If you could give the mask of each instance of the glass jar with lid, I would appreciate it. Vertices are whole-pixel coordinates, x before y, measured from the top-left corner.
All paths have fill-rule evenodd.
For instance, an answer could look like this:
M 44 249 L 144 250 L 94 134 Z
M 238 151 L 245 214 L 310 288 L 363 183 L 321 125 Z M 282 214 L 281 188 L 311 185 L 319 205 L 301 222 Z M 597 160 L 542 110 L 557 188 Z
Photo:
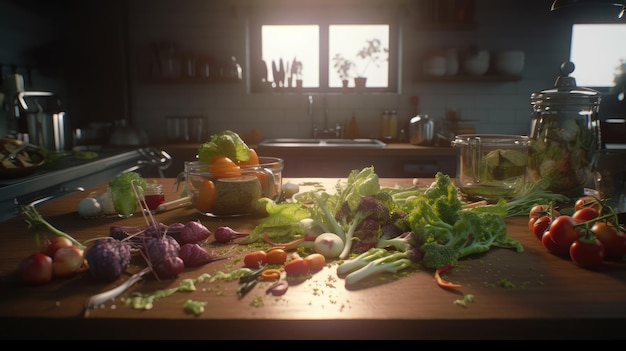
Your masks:
M 556 79 L 555 86 L 530 95 L 533 111 L 530 132 L 529 157 L 528 167 L 532 180 L 540 182 L 544 189 L 573 198 L 584 195 L 584 186 L 593 183 L 592 166 L 592 161 L 595 154 L 601 145 L 598 113 L 601 99 L 600 93 L 595 90 L 576 86 L 575 78 L 568 75 L 573 72 L 575 67 L 572 62 L 566 61 L 561 66 L 561 75 Z

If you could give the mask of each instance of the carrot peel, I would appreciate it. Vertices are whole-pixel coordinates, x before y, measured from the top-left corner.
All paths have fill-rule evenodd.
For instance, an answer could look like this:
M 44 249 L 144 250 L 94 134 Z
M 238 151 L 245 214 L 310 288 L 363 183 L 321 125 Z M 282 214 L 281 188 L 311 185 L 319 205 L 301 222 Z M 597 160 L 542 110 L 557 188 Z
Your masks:
M 435 279 L 436 282 L 439 287 L 446 289 L 454 289 L 459 288 L 462 286 L 461 285 L 453 283 L 443 279 L 440 275 L 451 270 L 454 267 L 451 265 L 448 265 L 437 268 L 434 275 Z
M 264 240 L 267 244 L 271 245 L 276 248 L 280 248 L 287 251 L 290 250 L 295 250 L 305 239 L 304 237 L 296 239 L 290 242 L 284 243 L 274 243 L 269 237 L 267 233 L 264 233 Z

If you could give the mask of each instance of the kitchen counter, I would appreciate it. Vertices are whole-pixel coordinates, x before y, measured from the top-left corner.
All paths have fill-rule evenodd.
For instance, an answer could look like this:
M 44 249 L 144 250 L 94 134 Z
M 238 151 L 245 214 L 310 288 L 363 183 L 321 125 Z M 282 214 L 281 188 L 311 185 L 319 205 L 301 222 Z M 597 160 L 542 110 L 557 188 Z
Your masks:
M 396 276 L 382 275 L 357 289 L 346 289 L 343 280 L 336 276 L 336 265 L 332 262 L 306 280 L 291 284 L 285 296 L 275 297 L 264 293 L 270 283 L 262 282 L 241 299 L 237 298 L 238 283 L 221 281 L 198 283 L 196 292 L 181 292 L 155 301 L 152 310 L 135 310 L 125 306 L 119 299 L 91 312 L 88 317 L 84 316 L 83 305 L 89 296 L 111 288 L 129 278 L 127 274 L 110 284 L 94 282 L 88 275 L 56 280 L 44 286 L 26 287 L 15 281 L 14 273 L 19 261 L 35 250 L 33 238 L 22 218 L 15 218 L 2 222 L 3 232 L 0 236 L 0 271 L 2 275 L 0 290 L 0 337 L 4 339 L 114 339 L 137 338 L 162 339 L 544 339 L 570 338 L 575 339 L 623 339 L 626 319 L 626 262 L 605 263 L 596 270 L 581 269 L 568 259 L 550 255 L 527 228 L 527 216 L 507 218 L 508 235 L 520 241 L 526 250 L 522 253 L 496 248 L 485 254 L 462 261 L 446 278 L 463 286 L 459 291 L 444 291 L 434 283 L 432 271 L 416 271 Z M 79 219 L 76 211 L 78 203 L 86 194 L 75 193 L 53 203 L 40 206 L 38 210 L 48 221 L 82 241 L 99 236 L 107 236 L 112 225 L 147 226 L 139 213 L 130 218 L 107 217 L 95 219 Z M 231 258 L 188 269 L 176 279 L 157 281 L 151 277 L 133 287 L 122 296 L 137 292 L 152 292 L 177 286 L 184 278 L 196 278 L 205 273 L 227 272 L 242 266 L 240 259 L 245 246 L 209 244 L 208 249 L 216 254 L 233 253 Z M 241 231 L 251 231 L 261 218 L 249 217 L 218 219 L 201 216 L 193 208 L 181 207 L 155 215 L 158 221 L 168 224 L 199 219 L 212 231 L 222 224 Z M 204 312 L 197 316 L 184 312 L 182 305 L 188 299 L 207 302 Z M 173 179 L 159 179 L 166 191 L 166 202 L 178 198 Z M 320 182 L 330 191 L 338 179 L 287 178 L 291 182 Z M 382 186 L 409 185 L 413 179 L 380 178 Z M 465 307 L 455 304 L 466 293 L 475 297 Z M 128 270 L 134 272 L 142 269 L 137 260 Z M 86 191 L 104 191 L 102 184 Z M 433 179 L 420 179 L 427 186 Z
M 389 143 L 383 148 L 334 148 L 330 149 L 322 147 L 284 147 L 252 146 L 260 156 L 281 157 L 285 162 L 284 177 L 343 177 L 353 169 L 360 169 L 373 165 L 380 177 L 433 177 L 439 170 L 454 177 L 456 173 L 456 156 L 457 150 L 451 147 L 418 146 L 407 143 Z M 156 147 L 168 152 L 172 156 L 173 162 L 172 166 L 166 175 L 170 177 L 175 177 L 177 173 L 183 171 L 184 161 L 193 160 L 201 144 L 196 143 L 161 144 Z

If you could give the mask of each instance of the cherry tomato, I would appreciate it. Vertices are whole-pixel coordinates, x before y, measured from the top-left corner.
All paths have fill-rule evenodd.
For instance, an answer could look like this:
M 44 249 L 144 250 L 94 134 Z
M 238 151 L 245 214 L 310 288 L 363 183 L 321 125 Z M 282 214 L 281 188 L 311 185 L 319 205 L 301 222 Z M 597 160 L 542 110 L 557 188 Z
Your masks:
M 550 217 L 546 215 L 535 219 L 533 226 L 532 231 L 536 237 L 540 240 L 542 239 L 543 235 L 545 232 L 550 226 L 552 221 Z
M 254 269 L 259 268 L 267 263 L 267 253 L 261 249 L 256 251 L 252 251 L 245 254 L 243 261 L 245 267 Z
M 204 212 L 210 212 L 213 208 L 216 201 L 216 191 L 215 184 L 210 180 L 204 180 L 201 184 L 199 190 L 198 197 L 196 200 L 196 207 L 199 211 Z
M 549 210 L 549 205 L 536 205 L 531 208 L 531 209 L 529 213 L 529 218 L 537 218 L 541 217 L 545 215 L 549 215 L 548 208 Z M 560 216 L 560 213 L 556 210 L 552 209 L 552 217 L 556 217 Z
M 575 203 L 574 209 L 577 211 L 583 208 L 589 207 L 594 208 L 598 211 L 599 211 L 600 205 L 597 199 L 592 196 L 586 196 L 579 198 Z
M 553 241 L 557 244 L 563 246 L 568 246 L 572 244 L 579 236 L 578 232 L 573 226 L 578 223 L 570 216 L 566 215 L 562 215 L 555 218 L 550 225 L 549 229 L 550 235 Z
M 285 263 L 287 258 L 287 253 L 284 249 L 278 248 L 271 248 L 267 253 L 266 262 L 269 264 L 274 264 L 281 265 Z
M 325 264 L 325 256 L 319 253 L 313 253 L 304 257 L 304 259 L 307 263 L 308 266 L 311 271 L 315 271 L 319 270 L 323 268 Z
M 555 255 L 562 256 L 569 254 L 569 246 L 556 244 L 551 238 L 549 231 L 549 230 L 545 232 L 544 233 L 541 239 L 543 246 L 551 253 Z
M 581 208 L 577 210 L 573 213 L 572 218 L 573 218 L 579 222 L 584 222 L 598 217 L 600 215 L 599 214 L 598 210 L 594 207 L 581 207 Z
M 599 221 L 593 224 L 593 225 L 590 229 L 593 234 L 604 246 L 605 250 L 605 254 L 607 258 L 622 258 L 626 253 L 626 235 L 622 231 L 618 231 L 617 228 L 604 222 Z
M 310 270 L 309 266 L 306 261 L 302 258 L 293 259 L 286 263 L 284 268 L 287 276 L 290 277 L 300 276 L 307 275 Z
M 582 267 L 596 267 L 604 261 L 605 257 L 605 249 L 603 244 L 593 235 L 586 235 L 579 238 L 573 242 L 569 249 L 570 257 L 574 263 Z
M 533 231 L 533 226 L 538 217 L 530 217 L 528 223 L 528 227 L 531 232 Z
M 259 165 L 259 158 L 255 150 L 251 148 L 249 150 L 249 159 L 245 161 L 239 161 L 237 164 L 240 166 L 255 166 Z
M 212 175 L 216 178 L 223 178 L 236 177 L 241 175 L 241 168 L 234 162 L 229 158 L 225 156 L 218 155 L 213 157 L 209 162 L 209 170 Z

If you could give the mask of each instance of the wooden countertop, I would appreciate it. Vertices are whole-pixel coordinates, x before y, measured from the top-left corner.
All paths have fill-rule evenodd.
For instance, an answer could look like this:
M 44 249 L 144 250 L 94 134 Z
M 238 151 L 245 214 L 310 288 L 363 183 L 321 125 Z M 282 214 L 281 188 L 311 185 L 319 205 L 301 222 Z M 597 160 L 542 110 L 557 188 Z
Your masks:
M 20 216 L 1 223 L 0 248 L 0 273 L 2 277 L 0 289 L 0 337 L 4 339 L 118 339 L 136 338 L 163 339 L 489 339 L 573 339 L 623 338 L 626 319 L 626 263 L 606 263 L 596 270 L 580 269 L 569 260 L 550 255 L 527 229 L 527 217 L 507 218 L 508 234 L 523 244 L 525 253 L 502 249 L 493 249 L 486 254 L 462 261 L 447 278 L 464 286 L 458 292 L 442 290 L 434 282 L 432 272 L 416 271 L 396 279 L 373 279 L 367 287 L 354 290 L 346 289 L 336 274 L 336 265 L 332 264 L 298 284 L 292 284 L 285 295 L 278 297 L 264 294 L 269 283 L 261 283 L 241 299 L 236 298 L 237 282 L 198 283 L 196 292 L 181 292 L 155 301 L 152 310 L 135 310 L 125 306 L 119 299 L 91 312 L 88 318 L 83 316 L 83 305 L 88 297 L 113 287 L 127 279 L 128 274 L 110 284 L 93 282 L 88 275 L 56 280 L 49 284 L 37 287 L 20 286 L 14 275 L 18 262 L 35 250 L 33 236 Z M 107 235 L 111 225 L 147 226 L 139 213 L 128 219 L 109 217 L 94 219 L 79 219 L 76 211 L 78 203 L 89 191 L 103 191 L 104 184 L 41 206 L 37 209 L 49 222 L 80 240 Z M 247 247 L 234 245 L 232 258 L 187 270 L 176 279 L 157 281 L 151 278 L 132 287 L 124 296 L 134 292 L 146 292 L 175 287 L 183 279 L 241 267 L 240 256 Z M 155 219 L 166 224 L 199 219 L 211 230 L 224 224 L 243 231 L 250 231 L 261 218 L 214 219 L 198 215 L 193 208 L 184 207 L 157 214 Z M 198 316 L 186 313 L 182 306 L 187 299 L 207 302 L 204 313 Z M 173 179 L 157 179 L 165 186 L 167 202 L 179 197 L 173 188 Z M 474 301 L 463 307 L 453 303 L 465 294 L 474 294 Z M 336 179 L 298 179 L 284 179 L 285 182 L 322 181 L 328 186 L 335 184 Z M 381 185 L 410 184 L 411 179 L 381 179 Z M 210 244 L 208 249 L 218 253 L 229 247 Z M 133 264 L 129 270 L 136 271 L 142 267 Z M 512 287 L 501 286 L 503 281 L 513 283 Z M 422 179 L 423 184 L 430 184 L 431 179 Z

